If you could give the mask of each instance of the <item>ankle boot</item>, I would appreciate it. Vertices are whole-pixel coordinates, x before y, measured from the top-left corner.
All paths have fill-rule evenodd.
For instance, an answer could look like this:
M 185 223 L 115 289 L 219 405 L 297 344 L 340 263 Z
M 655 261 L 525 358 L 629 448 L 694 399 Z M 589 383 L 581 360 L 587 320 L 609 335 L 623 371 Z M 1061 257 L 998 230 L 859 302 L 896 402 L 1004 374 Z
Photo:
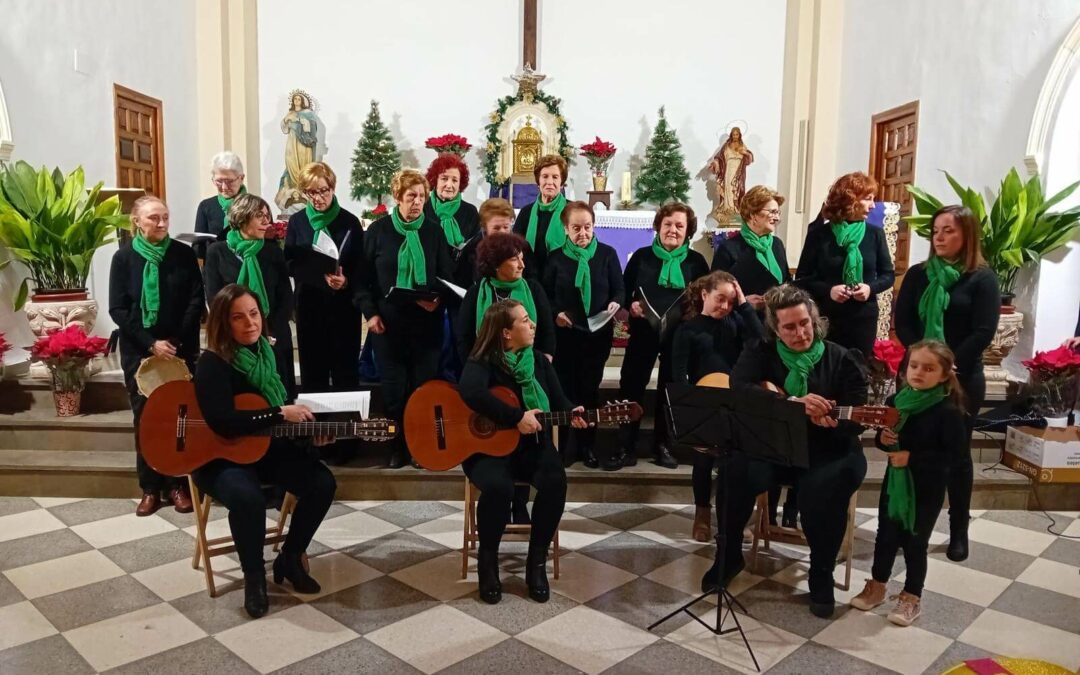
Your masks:
M 711 532 L 711 508 L 707 506 L 703 507 L 697 506 L 695 510 L 695 515 L 692 528 L 692 535 L 695 541 L 702 542 L 708 542 L 712 539 Z
M 619 426 L 619 446 L 622 452 L 617 454 L 621 454 L 622 462 L 622 466 L 635 466 L 637 463 L 637 444 L 640 422 L 624 424 Z
M 245 586 L 244 593 L 244 608 L 250 617 L 255 618 L 259 618 L 265 615 L 268 611 L 268 602 L 266 578 L 264 572 L 260 571 L 256 573 L 244 575 Z
M 320 592 L 321 588 L 317 581 L 312 578 L 304 568 L 300 554 L 294 554 L 282 551 L 275 560 L 273 566 L 273 575 L 274 583 L 280 585 L 283 579 L 287 579 L 298 593 L 309 594 L 315 594 Z
M 585 467 L 592 469 L 597 469 L 600 465 L 599 461 L 596 456 L 592 447 L 586 446 L 581 449 L 579 454 Z
M 488 604 L 495 604 L 501 601 L 501 582 L 499 578 L 498 557 L 498 550 L 479 549 L 477 555 L 477 573 L 480 599 Z
M 950 527 L 950 538 L 946 554 L 948 559 L 955 562 L 961 562 L 967 559 L 969 554 L 968 529 L 968 522 L 960 524 L 955 524 Z
M 542 603 L 547 602 L 550 596 L 550 590 L 546 571 L 547 555 L 547 547 L 540 548 L 530 543 L 529 550 L 526 561 L 526 572 L 525 579 L 530 597 L 537 602 Z

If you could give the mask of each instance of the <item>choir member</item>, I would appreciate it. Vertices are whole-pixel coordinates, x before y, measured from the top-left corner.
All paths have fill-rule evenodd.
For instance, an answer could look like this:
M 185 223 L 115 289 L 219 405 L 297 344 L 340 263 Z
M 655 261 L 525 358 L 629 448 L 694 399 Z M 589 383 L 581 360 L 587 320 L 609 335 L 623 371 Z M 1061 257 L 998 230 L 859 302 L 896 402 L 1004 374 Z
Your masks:
M 968 527 L 973 478 L 973 465 L 970 448 L 975 418 L 985 399 L 986 389 L 982 356 L 996 333 L 1000 311 L 1000 293 L 994 272 L 985 264 L 981 248 L 979 221 L 968 208 L 960 206 L 946 206 L 935 213 L 931 220 L 932 245 L 928 260 L 910 267 L 905 275 L 896 301 L 895 330 L 900 340 L 907 348 L 925 338 L 943 340 L 954 353 L 957 376 L 967 399 L 967 447 L 956 455 L 948 480 L 950 540 L 946 555 L 954 561 L 963 561 L 968 555 Z
M 218 241 L 224 241 L 228 230 L 228 220 L 227 213 L 233 201 L 238 195 L 246 192 L 244 181 L 245 176 L 243 164 L 235 153 L 228 151 L 217 153 L 211 160 L 211 178 L 217 194 L 200 202 L 196 212 L 195 232 L 215 235 Z M 208 246 L 207 241 L 197 241 L 193 246 L 199 260 L 204 262 Z
M 244 577 L 245 589 L 244 608 L 253 619 L 264 615 L 268 610 L 264 549 L 267 504 L 262 485 L 270 483 L 296 496 L 297 502 L 281 551 L 271 567 L 276 585 L 287 579 L 298 594 L 318 594 L 322 588 L 305 570 L 301 559 L 332 503 L 336 488 L 336 480 L 309 444 L 279 437 L 272 439 L 265 455 L 254 464 L 239 464 L 223 459 L 213 460 L 191 474 L 198 488 L 227 507 L 229 526 Z M 314 416 L 306 406 L 289 404 L 286 389 L 276 370 L 276 361 L 266 333 L 267 320 L 257 296 L 245 287 L 229 283 L 212 299 L 207 324 L 207 349 L 199 359 L 195 376 L 195 394 L 208 426 L 218 435 L 228 438 L 260 434 L 277 424 L 314 421 Z M 251 410 L 235 408 L 234 396 L 244 393 L 256 394 L 267 400 L 267 408 Z M 315 438 L 314 445 L 330 443 L 331 438 Z
M 456 272 L 455 284 L 467 289 L 481 278 L 476 262 L 477 256 L 477 249 L 485 236 L 496 233 L 511 233 L 515 215 L 514 209 L 507 200 L 500 198 L 491 198 L 483 202 L 479 208 L 480 236 L 474 237 L 467 242 L 461 252 Z M 530 279 L 538 278 L 536 272 L 537 266 L 532 252 L 526 247 L 523 252 L 524 266 L 523 277 Z
M 573 406 L 562 390 L 553 367 L 545 356 L 534 349 L 535 326 L 522 302 L 513 299 L 494 302 L 485 309 L 477 338 L 463 372 L 459 391 L 469 407 L 503 428 L 516 428 L 521 434 L 519 444 L 511 455 L 500 457 L 477 454 L 464 461 L 463 470 L 480 492 L 477 511 L 478 542 L 477 567 L 480 599 L 490 604 L 499 603 L 501 596 L 498 562 L 499 545 L 508 522 L 515 481 L 528 481 L 537 490 L 525 569 L 525 579 L 530 597 L 541 604 L 549 599 L 549 588 L 546 572 L 547 553 L 564 509 L 566 494 L 566 474 L 551 441 L 550 431 L 537 420 L 537 413 L 570 410 Z M 517 396 L 521 406 L 509 406 L 489 391 L 494 386 L 509 387 Z M 587 426 L 583 417 L 575 416 L 572 425 L 581 430 Z
M 746 192 L 738 205 L 743 222 L 739 231 L 724 239 L 716 249 L 711 269 L 729 272 L 735 277 L 746 296 L 747 300 L 762 317 L 764 310 L 763 294 L 773 287 L 792 281 L 783 241 L 775 233 L 780 220 L 780 208 L 785 200 L 783 196 L 766 186 L 758 185 Z
M 796 273 L 796 284 L 809 291 L 828 320 L 831 340 L 849 349 L 858 349 L 866 356 L 872 355 L 877 332 L 878 316 L 877 295 L 892 288 L 895 278 L 893 265 L 883 229 L 867 225 L 865 219 L 873 205 L 877 182 L 859 171 L 841 176 L 830 188 L 823 210 L 828 226 L 814 228 L 808 231 Z
M 544 265 L 550 253 L 561 248 L 565 240 L 565 233 L 561 225 L 561 213 L 565 206 L 566 199 L 562 192 L 568 175 L 568 164 L 562 156 L 553 154 L 540 157 L 534 167 L 534 177 L 539 189 L 538 197 L 534 202 L 520 211 L 513 226 L 513 231 L 526 239 L 537 266 L 536 277 L 542 278 Z
M 203 283 L 195 253 L 187 246 L 173 242 L 169 235 L 169 208 L 156 196 L 142 196 L 134 202 L 130 215 L 133 238 L 114 254 L 110 269 L 109 315 L 118 327 L 121 364 L 134 418 L 136 445 L 136 465 L 142 496 L 135 512 L 139 516 L 150 516 L 162 506 L 162 492 L 166 492 L 176 511 L 184 513 L 192 512 L 192 503 L 186 484 L 178 479 L 159 474 L 146 463 L 138 446 L 139 424 L 146 398 L 138 392 L 135 375 L 143 359 L 152 356 L 170 356 L 183 359 L 192 372 L 199 353 L 200 323 L 204 309 Z

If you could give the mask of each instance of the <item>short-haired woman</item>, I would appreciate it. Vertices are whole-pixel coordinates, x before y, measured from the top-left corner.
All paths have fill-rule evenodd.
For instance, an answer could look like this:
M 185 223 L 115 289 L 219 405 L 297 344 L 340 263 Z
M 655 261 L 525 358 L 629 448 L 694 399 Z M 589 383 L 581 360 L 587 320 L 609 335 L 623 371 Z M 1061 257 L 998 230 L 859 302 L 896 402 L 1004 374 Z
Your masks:
M 243 164 L 238 156 L 229 150 L 215 154 L 210 163 L 210 176 L 217 194 L 200 202 L 196 212 L 195 232 L 215 235 L 218 241 L 224 240 L 228 230 L 228 222 L 227 213 L 233 201 L 237 196 L 246 192 L 244 181 L 245 176 Z M 208 247 L 207 241 L 195 242 L 193 247 L 200 261 L 204 260 Z
M 785 200 L 783 196 L 766 186 L 758 185 L 748 190 L 739 203 L 739 211 L 743 221 L 741 229 L 723 240 L 716 249 L 711 269 L 729 272 L 737 279 L 749 303 L 763 316 L 764 308 L 763 294 L 772 288 L 792 280 L 783 242 L 775 233 L 780 220 L 780 208 Z
M 911 266 L 905 275 L 896 301 L 895 330 L 900 341 L 908 348 L 924 339 L 943 340 L 954 353 L 957 377 L 966 395 L 967 407 L 967 447 L 957 455 L 948 480 L 950 539 L 947 555 L 953 561 L 963 561 L 968 555 L 968 528 L 973 477 L 973 462 L 969 448 L 975 416 L 985 400 L 986 388 L 982 356 L 996 333 L 1000 312 L 1000 293 L 994 272 L 986 265 L 982 254 L 979 221 L 968 208 L 956 205 L 942 207 L 931 219 L 931 248 L 928 261 Z
M 205 307 L 202 278 L 194 251 L 187 246 L 174 244 L 169 236 L 169 209 L 159 197 L 145 195 L 135 201 L 130 213 L 132 240 L 119 248 L 112 258 L 109 289 L 109 315 L 118 327 L 120 359 L 134 417 L 136 445 L 136 465 L 142 496 L 135 512 L 139 516 L 149 516 L 161 508 L 163 491 L 178 512 L 192 512 L 192 505 L 187 486 L 177 479 L 159 474 L 146 463 L 138 446 L 138 426 L 146 399 L 138 390 L 135 375 L 143 359 L 152 356 L 171 356 L 183 359 L 192 371 L 199 352 L 200 321 Z
M 387 415 L 401 423 L 408 393 L 437 376 L 444 328 L 441 300 L 449 292 L 436 279 L 451 279 L 452 265 L 444 233 L 438 222 L 424 217 L 424 205 L 431 189 L 424 176 L 414 169 L 406 169 L 395 174 L 390 188 L 397 204 L 390 213 L 371 224 L 365 234 L 362 283 L 357 285 L 353 302 L 367 319 L 368 333 L 381 376 L 383 399 Z M 393 288 L 440 292 L 440 297 L 434 301 L 389 299 L 388 295 Z M 401 435 L 394 443 L 388 464 L 389 468 L 399 468 L 412 461 L 403 439 Z
M 534 167 L 534 175 L 539 191 L 537 199 L 531 204 L 523 208 L 518 215 L 512 230 L 525 238 L 534 256 L 537 267 L 536 274 L 538 278 L 542 278 L 544 267 L 549 253 L 561 248 L 565 240 L 565 234 L 561 224 L 561 213 L 566 203 L 566 199 L 562 192 L 568 176 L 568 166 L 566 160 L 560 155 L 551 154 L 540 157 Z
M 306 572 L 301 559 L 331 505 L 337 487 L 334 477 L 309 446 L 287 438 L 273 438 L 265 455 L 253 464 L 239 464 L 222 459 L 212 461 L 191 474 L 198 488 L 221 502 L 229 510 L 228 519 L 245 581 L 244 609 L 254 619 L 269 611 L 263 555 L 266 527 L 266 500 L 261 486 L 266 482 L 281 487 L 298 498 L 281 552 L 272 565 L 275 584 L 287 579 L 298 594 L 319 594 L 321 586 Z M 266 320 L 258 298 L 244 286 L 228 284 L 212 299 L 207 324 L 207 349 L 199 359 L 195 376 L 195 394 L 208 426 L 217 434 L 229 438 L 259 434 L 278 424 L 314 421 L 314 416 L 305 405 L 289 405 L 285 388 L 276 370 L 275 360 L 265 332 Z M 265 399 L 268 407 L 252 410 L 235 408 L 234 397 L 243 393 L 254 393 Z M 330 438 L 316 438 L 315 445 L 328 443 Z
M 237 196 L 230 207 L 228 215 L 229 228 L 225 241 L 213 243 L 209 248 L 203 270 L 208 305 L 226 284 L 237 283 L 250 289 L 256 296 L 267 319 L 278 371 L 291 399 L 296 396 L 293 345 L 290 323 L 293 311 L 293 293 L 282 249 L 273 242 L 266 246 L 265 237 L 271 219 L 269 203 L 254 194 L 246 193 Z
M 461 252 L 455 279 L 456 284 L 467 289 L 482 277 L 477 268 L 477 250 L 484 237 L 497 233 L 511 233 L 515 218 L 515 212 L 509 201 L 502 198 L 491 198 L 484 201 L 479 208 L 479 218 L 480 228 L 479 235 L 468 241 Z M 527 278 L 537 278 L 535 260 L 531 250 L 526 246 L 523 254 L 525 269 L 523 275 Z

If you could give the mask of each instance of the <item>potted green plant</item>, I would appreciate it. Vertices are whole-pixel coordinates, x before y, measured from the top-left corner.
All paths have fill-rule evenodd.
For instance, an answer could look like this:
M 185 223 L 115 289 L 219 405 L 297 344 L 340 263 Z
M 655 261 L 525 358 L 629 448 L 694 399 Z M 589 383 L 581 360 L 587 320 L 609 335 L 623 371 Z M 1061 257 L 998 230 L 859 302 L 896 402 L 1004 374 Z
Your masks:
M 946 171 L 946 178 L 963 205 L 969 208 L 981 222 L 982 247 L 987 262 L 997 276 L 1003 306 L 1011 307 L 1017 275 L 1020 270 L 1066 244 L 1080 225 L 1080 206 L 1059 212 L 1052 212 L 1051 208 L 1069 197 L 1080 185 L 1080 180 L 1048 198 L 1044 194 L 1038 176 L 1034 176 L 1024 185 L 1015 169 L 1011 169 L 1002 182 L 991 206 L 987 209 L 982 195 L 973 188 L 962 186 Z M 906 186 L 913 198 L 917 214 L 905 218 L 914 231 L 927 239 L 932 236 L 930 222 L 933 215 L 944 203 L 921 188 Z

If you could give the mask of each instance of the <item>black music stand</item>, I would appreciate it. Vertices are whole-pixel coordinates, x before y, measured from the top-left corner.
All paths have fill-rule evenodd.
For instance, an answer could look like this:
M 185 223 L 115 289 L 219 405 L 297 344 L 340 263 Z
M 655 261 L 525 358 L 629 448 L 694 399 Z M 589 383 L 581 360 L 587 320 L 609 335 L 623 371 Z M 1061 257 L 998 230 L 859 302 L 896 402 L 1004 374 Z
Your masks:
M 688 602 L 649 626 L 649 631 L 680 613 L 686 613 L 717 636 L 739 632 L 758 672 L 760 667 L 735 612 L 736 607 L 749 617 L 749 612 L 726 588 L 724 564 L 726 559 L 728 476 L 727 464 L 737 454 L 744 454 L 768 462 L 791 467 L 808 467 L 809 463 L 806 435 L 806 419 L 803 405 L 787 401 L 754 386 L 736 390 L 694 386 L 673 382 L 666 387 L 672 439 L 679 444 L 687 445 L 718 456 L 722 485 L 717 488 L 718 518 L 716 564 L 718 571 L 718 585 Z M 688 609 L 713 593 L 717 595 L 715 626 L 710 625 Z M 722 628 L 729 614 L 736 625 L 731 628 Z

